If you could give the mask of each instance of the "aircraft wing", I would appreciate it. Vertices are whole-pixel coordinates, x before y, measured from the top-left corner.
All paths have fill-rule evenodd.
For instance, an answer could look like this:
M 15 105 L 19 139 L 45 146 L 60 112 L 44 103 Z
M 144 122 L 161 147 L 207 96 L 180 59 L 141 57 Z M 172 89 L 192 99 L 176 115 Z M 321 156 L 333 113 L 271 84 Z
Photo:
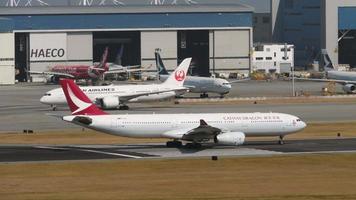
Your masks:
M 133 94 L 121 95 L 119 97 L 120 102 L 126 102 L 132 99 L 142 96 L 146 96 L 154 94 L 158 94 L 168 92 L 183 91 L 187 91 L 188 89 L 184 87 L 178 87 L 180 88 L 176 88 L 164 90 L 158 90 L 147 92 L 142 92 Z
M 189 89 L 193 89 L 197 87 L 196 86 L 190 85 L 185 85 L 183 86 Z
M 244 82 L 252 80 L 250 78 L 246 78 L 244 79 L 235 80 L 228 83 L 231 83 L 229 84 L 235 83 Z
M 200 120 L 200 124 L 198 127 L 191 129 L 184 129 L 167 131 L 167 132 L 162 135 L 164 135 L 171 138 L 178 139 L 187 140 L 185 141 L 201 142 L 208 141 L 214 139 L 216 135 L 222 133 L 222 130 L 218 128 L 209 125 L 202 119 Z
M 333 79 L 321 79 L 305 78 L 295 78 L 295 80 L 309 81 L 322 82 L 333 82 L 341 84 L 356 84 L 356 81 L 345 80 Z
M 52 75 L 68 78 L 75 78 L 74 76 L 70 74 L 57 72 L 45 71 L 39 72 L 41 71 L 28 71 L 28 73 L 32 74 L 47 75 Z
M 132 66 L 126 66 L 119 68 L 118 69 L 118 70 L 122 69 L 120 70 L 125 70 L 123 71 L 127 73 L 130 72 L 142 72 L 151 71 L 151 66 L 145 67 L 141 67 L 141 65 L 134 65 Z M 117 69 L 113 68 L 114 69 L 110 69 L 109 72 L 114 71 L 114 73 Z
M 123 68 L 124 69 L 116 69 L 110 70 L 105 72 L 105 74 L 118 74 L 123 73 L 136 72 L 147 71 L 147 69 L 135 68 L 131 69 L 127 69 Z

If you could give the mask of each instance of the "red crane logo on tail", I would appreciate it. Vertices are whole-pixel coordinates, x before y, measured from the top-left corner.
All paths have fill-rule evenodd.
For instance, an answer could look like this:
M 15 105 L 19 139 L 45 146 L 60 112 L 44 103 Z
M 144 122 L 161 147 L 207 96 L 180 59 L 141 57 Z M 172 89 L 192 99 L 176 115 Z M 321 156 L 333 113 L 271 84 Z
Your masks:
M 184 80 L 186 75 L 185 74 L 184 70 L 178 70 L 180 71 L 176 71 L 175 74 L 175 79 L 178 81 L 183 81 Z

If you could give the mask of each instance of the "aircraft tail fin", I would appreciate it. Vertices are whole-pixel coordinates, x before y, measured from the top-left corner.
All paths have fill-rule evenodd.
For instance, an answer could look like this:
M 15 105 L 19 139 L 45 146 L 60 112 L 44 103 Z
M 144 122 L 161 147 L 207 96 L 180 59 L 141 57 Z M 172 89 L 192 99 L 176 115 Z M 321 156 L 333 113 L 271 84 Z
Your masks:
M 171 85 L 175 85 L 179 87 L 183 87 L 183 84 L 187 76 L 188 69 L 189 69 L 192 58 L 185 58 L 175 70 L 174 72 L 170 74 L 170 75 L 165 82 L 162 83 L 164 84 Z
M 156 49 L 155 51 L 155 55 L 156 67 L 158 71 L 158 74 L 161 75 L 168 75 L 168 73 L 165 67 L 161 57 L 160 54 L 160 49 Z
M 104 68 L 106 72 L 107 70 L 108 72 L 108 64 L 107 66 L 108 54 L 109 49 L 110 48 L 106 47 L 102 56 L 99 66 L 99 68 Z
M 325 71 L 330 71 L 335 70 L 335 67 L 334 67 L 330 58 L 326 49 L 322 49 L 321 52 L 321 62 Z
M 98 108 L 91 101 L 81 89 L 75 84 L 73 80 L 69 79 L 60 79 L 60 84 L 63 90 L 69 107 L 72 113 L 72 115 L 105 115 L 108 114 Z
M 119 50 L 115 60 L 114 63 L 115 64 L 123 66 L 122 65 L 122 58 L 124 50 L 124 45 L 122 44 Z

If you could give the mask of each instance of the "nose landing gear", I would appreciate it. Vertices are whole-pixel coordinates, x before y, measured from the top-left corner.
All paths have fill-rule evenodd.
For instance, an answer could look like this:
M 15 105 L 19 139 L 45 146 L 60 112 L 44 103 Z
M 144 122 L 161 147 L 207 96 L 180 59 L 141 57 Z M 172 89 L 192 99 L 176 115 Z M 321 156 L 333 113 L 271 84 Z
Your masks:
M 283 145 L 284 145 L 284 139 L 283 141 L 284 137 L 285 136 L 280 135 L 279 138 L 278 144 Z
M 52 110 L 54 111 L 58 110 L 57 109 L 56 105 L 51 105 Z

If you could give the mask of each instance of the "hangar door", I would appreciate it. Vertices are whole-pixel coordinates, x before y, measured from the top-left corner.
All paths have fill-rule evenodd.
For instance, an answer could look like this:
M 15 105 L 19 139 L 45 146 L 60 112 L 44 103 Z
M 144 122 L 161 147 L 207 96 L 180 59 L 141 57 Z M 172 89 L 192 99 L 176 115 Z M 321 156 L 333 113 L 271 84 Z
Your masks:
M 94 62 L 100 62 L 104 51 L 107 46 L 109 48 L 108 61 L 110 63 L 114 63 L 118 65 L 129 66 L 136 65 L 140 65 L 140 31 L 105 31 L 101 32 L 93 32 L 93 58 Z
M 63 32 L 43 33 L 30 33 L 29 40 L 29 53 L 28 51 L 30 65 L 28 69 L 32 71 L 48 71 L 53 67 L 57 65 L 77 65 L 81 64 L 88 65 L 92 65 L 92 33 L 88 32 L 68 33 Z M 44 79 L 52 78 L 49 76 L 35 75 L 31 75 L 31 80 L 34 82 L 41 82 L 46 80 Z
M 161 49 L 161 56 L 164 63 L 168 71 L 172 71 L 177 65 L 177 31 L 141 31 L 141 66 L 145 67 L 151 66 L 150 69 L 152 72 L 156 72 L 156 68 L 155 59 L 154 53 L 157 48 Z
M 251 34 L 251 30 L 245 29 L 247 30 L 216 30 L 210 31 L 209 37 L 210 39 L 210 47 L 210 68 L 211 72 L 221 73 L 228 72 L 234 72 L 249 73 L 250 69 L 250 64 Z
M 0 33 L 0 42 L 1 46 L 0 51 L 0 72 L 1 70 L 0 77 L 0 84 L 14 84 L 15 82 L 15 76 L 14 55 L 15 49 L 14 45 L 15 45 L 14 33 Z
M 340 30 L 339 33 L 339 38 L 343 38 L 339 41 L 339 63 L 342 64 L 349 64 L 352 68 L 356 67 L 356 30 Z

